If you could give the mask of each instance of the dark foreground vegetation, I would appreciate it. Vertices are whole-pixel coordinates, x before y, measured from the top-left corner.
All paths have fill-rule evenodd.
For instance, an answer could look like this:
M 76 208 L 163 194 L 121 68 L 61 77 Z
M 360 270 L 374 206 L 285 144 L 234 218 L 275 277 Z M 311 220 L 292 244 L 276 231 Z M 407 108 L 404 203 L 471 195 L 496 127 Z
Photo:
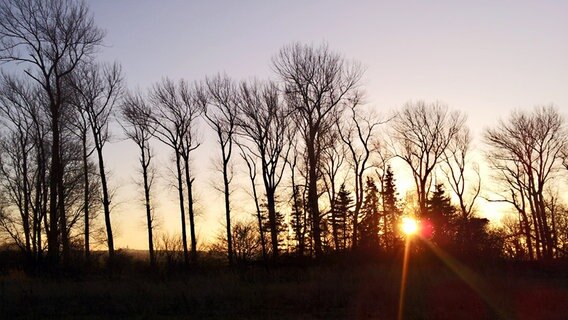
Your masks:
M 2 319 L 46 319 L 97 319 L 101 318 L 134 319 L 180 318 L 217 319 L 397 319 L 402 265 L 402 257 L 378 258 L 348 256 L 329 257 L 321 261 L 284 259 L 277 265 L 268 266 L 251 264 L 230 268 L 217 262 L 211 257 L 204 261 L 202 266 L 187 270 L 171 266 L 150 272 L 146 262 L 117 251 L 121 265 L 112 276 L 94 267 L 71 273 L 31 275 L 15 270 L 3 270 L 0 280 L 0 315 Z M 478 260 L 446 263 L 434 256 L 421 254 L 410 257 L 405 298 L 404 319 L 564 319 L 568 303 L 568 261 L 557 260 L 548 264 L 541 262 L 515 262 Z

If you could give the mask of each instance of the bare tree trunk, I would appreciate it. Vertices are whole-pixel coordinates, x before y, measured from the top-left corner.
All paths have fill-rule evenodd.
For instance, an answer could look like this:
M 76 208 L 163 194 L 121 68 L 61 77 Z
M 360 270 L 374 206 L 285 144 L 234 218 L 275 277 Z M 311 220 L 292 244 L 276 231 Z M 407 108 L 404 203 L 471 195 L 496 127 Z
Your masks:
M 228 252 L 228 260 L 230 265 L 234 264 L 233 263 L 233 249 L 231 227 L 230 202 L 230 191 L 229 187 L 228 166 L 228 161 L 225 155 L 225 151 L 226 150 L 222 149 L 223 159 L 223 172 L 224 194 L 225 205 L 226 221 L 227 238 Z
M 82 149 L 83 163 L 84 197 L 84 238 L 85 258 L 87 263 L 89 263 L 90 257 L 90 221 L 89 212 L 90 198 L 89 181 L 88 160 L 87 145 L 87 141 L 86 130 L 82 134 Z
M 262 256 L 265 263 L 267 262 L 266 242 L 262 222 L 262 217 L 255 180 L 256 178 L 256 165 L 253 159 L 249 157 L 241 144 L 237 144 L 241 150 L 241 155 L 247 166 L 249 173 L 255 206 L 256 211 L 256 215 L 261 244 Z
M 269 222 L 271 234 L 271 239 L 273 255 L 274 258 L 277 258 L 279 254 L 278 239 L 278 226 L 276 214 L 274 189 L 266 188 L 267 205 Z
M 315 256 L 319 258 L 323 254 L 322 248 L 320 224 L 320 216 L 318 200 L 317 183 L 318 178 L 317 173 L 318 166 L 319 164 L 316 157 L 315 134 L 310 132 L 310 137 L 307 144 L 308 162 L 308 205 L 310 209 L 310 213 L 312 218 L 312 231 L 314 244 Z
M 97 145 L 96 149 L 97 151 L 99 166 L 99 170 L 101 181 L 101 185 L 103 196 L 103 208 L 104 212 L 105 224 L 107 235 L 108 247 L 110 263 L 112 264 L 115 256 L 114 247 L 114 242 L 111 222 L 110 209 L 110 199 L 104 164 L 104 161 L 102 151 L 102 146 L 99 145 L 100 141 L 94 141 Z
M 266 242 L 263 228 L 262 223 L 262 219 L 261 212 L 256 189 L 256 186 L 254 182 L 254 178 L 251 177 L 252 187 L 253 191 L 253 195 L 255 203 L 256 210 L 256 214 L 260 236 L 262 253 L 264 262 L 267 262 L 267 257 Z
M 180 213 L 182 232 L 182 242 L 184 259 L 184 263 L 187 268 L 190 262 L 189 257 L 188 251 L 187 240 L 185 210 L 185 206 L 183 192 L 182 172 L 181 163 L 181 157 L 179 153 L 179 150 L 175 150 L 176 164 L 177 177 L 178 187 L 178 192 L 180 209 Z
M 20 145 L 22 154 L 22 173 L 23 179 L 22 183 L 23 201 L 23 226 L 25 241 L 25 245 L 27 258 L 31 260 L 32 256 L 31 245 L 31 233 L 30 223 L 29 194 L 28 171 L 28 156 L 25 143 L 24 144 L 20 139 L 21 143 Z
M 191 247 L 191 260 L 194 264 L 197 260 L 197 243 L 195 231 L 194 213 L 192 188 L 193 180 L 190 176 L 189 167 L 189 159 L 184 159 L 185 171 L 185 176 L 187 189 L 188 203 L 188 210 L 190 227 Z
M 51 264 L 56 265 L 59 261 L 59 247 L 58 214 L 58 194 L 59 182 L 62 178 L 61 170 L 60 149 L 59 115 L 57 110 L 54 110 L 52 105 L 52 117 L 51 121 L 52 133 L 52 139 L 51 152 L 52 156 L 51 163 L 49 185 L 50 194 L 49 217 L 48 244 L 48 256 Z
M 147 223 L 148 241 L 149 254 L 150 260 L 150 264 L 153 268 L 155 265 L 155 257 L 153 239 L 153 228 L 152 224 L 153 222 L 151 209 L 150 196 L 150 183 L 148 177 L 148 172 L 149 158 L 148 160 L 149 155 L 146 154 L 144 147 L 141 147 L 141 162 L 142 166 L 144 194 Z
M 120 114 L 124 124 L 120 123 L 126 136 L 135 142 L 140 151 L 139 162 L 142 170 L 144 198 L 144 204 L 146 213 L 148 240 L 148 246 L 150 265 L 153 268 L 156 264 L 156 257 L 154 249 L 153 228 L 153 217 L 150 194 L 153 180 L 153 173 L 150 166 L 152 156 L 152 152 L 149 143 L 151 136 L 157 132 L 153 120 L 153 110 L 151 106 L 147 104 L 145 96 L 139 93 L 135 94 L 127 93 L 122 102 L 120 109 Z
M 59 200 L 57 204 L 60 219 L 60 223 L 61 241 L 62 248 L 63 266 L 68 267 L 70 263 L 70 249 L 69 236 L 67 226 L 67 217 L 65 203 L 65 196 L 64 181 L 63 177 L 64 173 L 64 167 L 62 164 L 62 176 L 58 183 L 58 187 L 57 191 Z

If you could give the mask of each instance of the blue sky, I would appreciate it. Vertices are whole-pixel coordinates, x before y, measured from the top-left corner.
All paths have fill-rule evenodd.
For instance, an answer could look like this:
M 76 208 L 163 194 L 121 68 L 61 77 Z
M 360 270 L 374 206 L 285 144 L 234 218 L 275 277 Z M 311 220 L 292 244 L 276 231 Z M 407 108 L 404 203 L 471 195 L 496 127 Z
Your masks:
M 369 107 L 385 113 L 400 107 L 409 100 L 441 101 L 468 114 L 468 124 L 476 135 L 516 109 L 530 108 L 536 105 L 554 103 L 565 115 L 568 110 L 568 2 L 561 1 L 190 1 L 91 0 L 87 2 L 94 13 L 97 24 L 108 32 L 100 59 L 121 62 L 129 87 L 143 89 L 166 76 L 176 79 L 200 80 L 207 75 L 224 72 L 237 79 L 275 78 L 270 66 L 271 57 L 284 45 L 297 41 L 316 44 L 327 42 L 330 48 L 362 64 L 367 69 L 363 81 Z M 135 175 L 136 149 L 130 143 L 118 139 L 106 150 L 115 182 L 122 191 L 123 212 L 116 215 L 120 230 L 119 246 L 145 247 L 143 213 L 128 209 L 136 194 L 128 185 Z M 207 132 L 203 130 L 204 148 L 195 162 L 201 199 L 209 199 L 213 187 L 208 181 L 217 177 L 210 164 L 216 150 Z M 222 212 L 203 205 L 202 234 L 208 234 L 221 221 Z M 164 210 L 163 228 L 175 233 L 179 224 L 175 210 Z M 163 155 L 162 163 L 167 165 L 167 155 Z M 167 149 L 157 149 L 160 154 Z

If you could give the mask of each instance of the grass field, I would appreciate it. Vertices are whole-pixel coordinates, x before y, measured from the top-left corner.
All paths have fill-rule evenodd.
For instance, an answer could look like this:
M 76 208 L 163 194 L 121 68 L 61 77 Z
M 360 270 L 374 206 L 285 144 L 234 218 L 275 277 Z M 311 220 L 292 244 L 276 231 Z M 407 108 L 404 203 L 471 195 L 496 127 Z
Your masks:
M 158 319 L 162 318 L 191 319 L 397 319 L 401 268 L 400 262 L 376 262 L 338 263 L 284 266 L 267 269 L 259 266 L 230 269 L 225 267 L 211 268 L 182 273 L 157 275 L 138 272 L 124 272 L 114 276 L 87 275 L 68 277 L 31 277 L 19 272 L 5 273 L 0 279 L 0 314 L 2 319 Z M 458 274 L 440 262 L 424 261 L 410 261 L 404 313 L 406 319 L 566 319 L 568 315 L 568 270 L 560 266 L 538 266 L 518 264 L 478 265 L 474 268 L 461 266 Z

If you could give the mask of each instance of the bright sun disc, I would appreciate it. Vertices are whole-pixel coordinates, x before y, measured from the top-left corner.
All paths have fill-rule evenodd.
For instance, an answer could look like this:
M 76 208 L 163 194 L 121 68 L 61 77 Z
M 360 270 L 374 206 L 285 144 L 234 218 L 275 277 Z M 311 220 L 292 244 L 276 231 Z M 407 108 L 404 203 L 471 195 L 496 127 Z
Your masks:
M 418 224 L 416 220 L 412 218 L 408 217 L 404 217 L 402 220 L 401 228 L 403 232 L 407 235 L 411 235 L 416 233 L 418 230 Z

